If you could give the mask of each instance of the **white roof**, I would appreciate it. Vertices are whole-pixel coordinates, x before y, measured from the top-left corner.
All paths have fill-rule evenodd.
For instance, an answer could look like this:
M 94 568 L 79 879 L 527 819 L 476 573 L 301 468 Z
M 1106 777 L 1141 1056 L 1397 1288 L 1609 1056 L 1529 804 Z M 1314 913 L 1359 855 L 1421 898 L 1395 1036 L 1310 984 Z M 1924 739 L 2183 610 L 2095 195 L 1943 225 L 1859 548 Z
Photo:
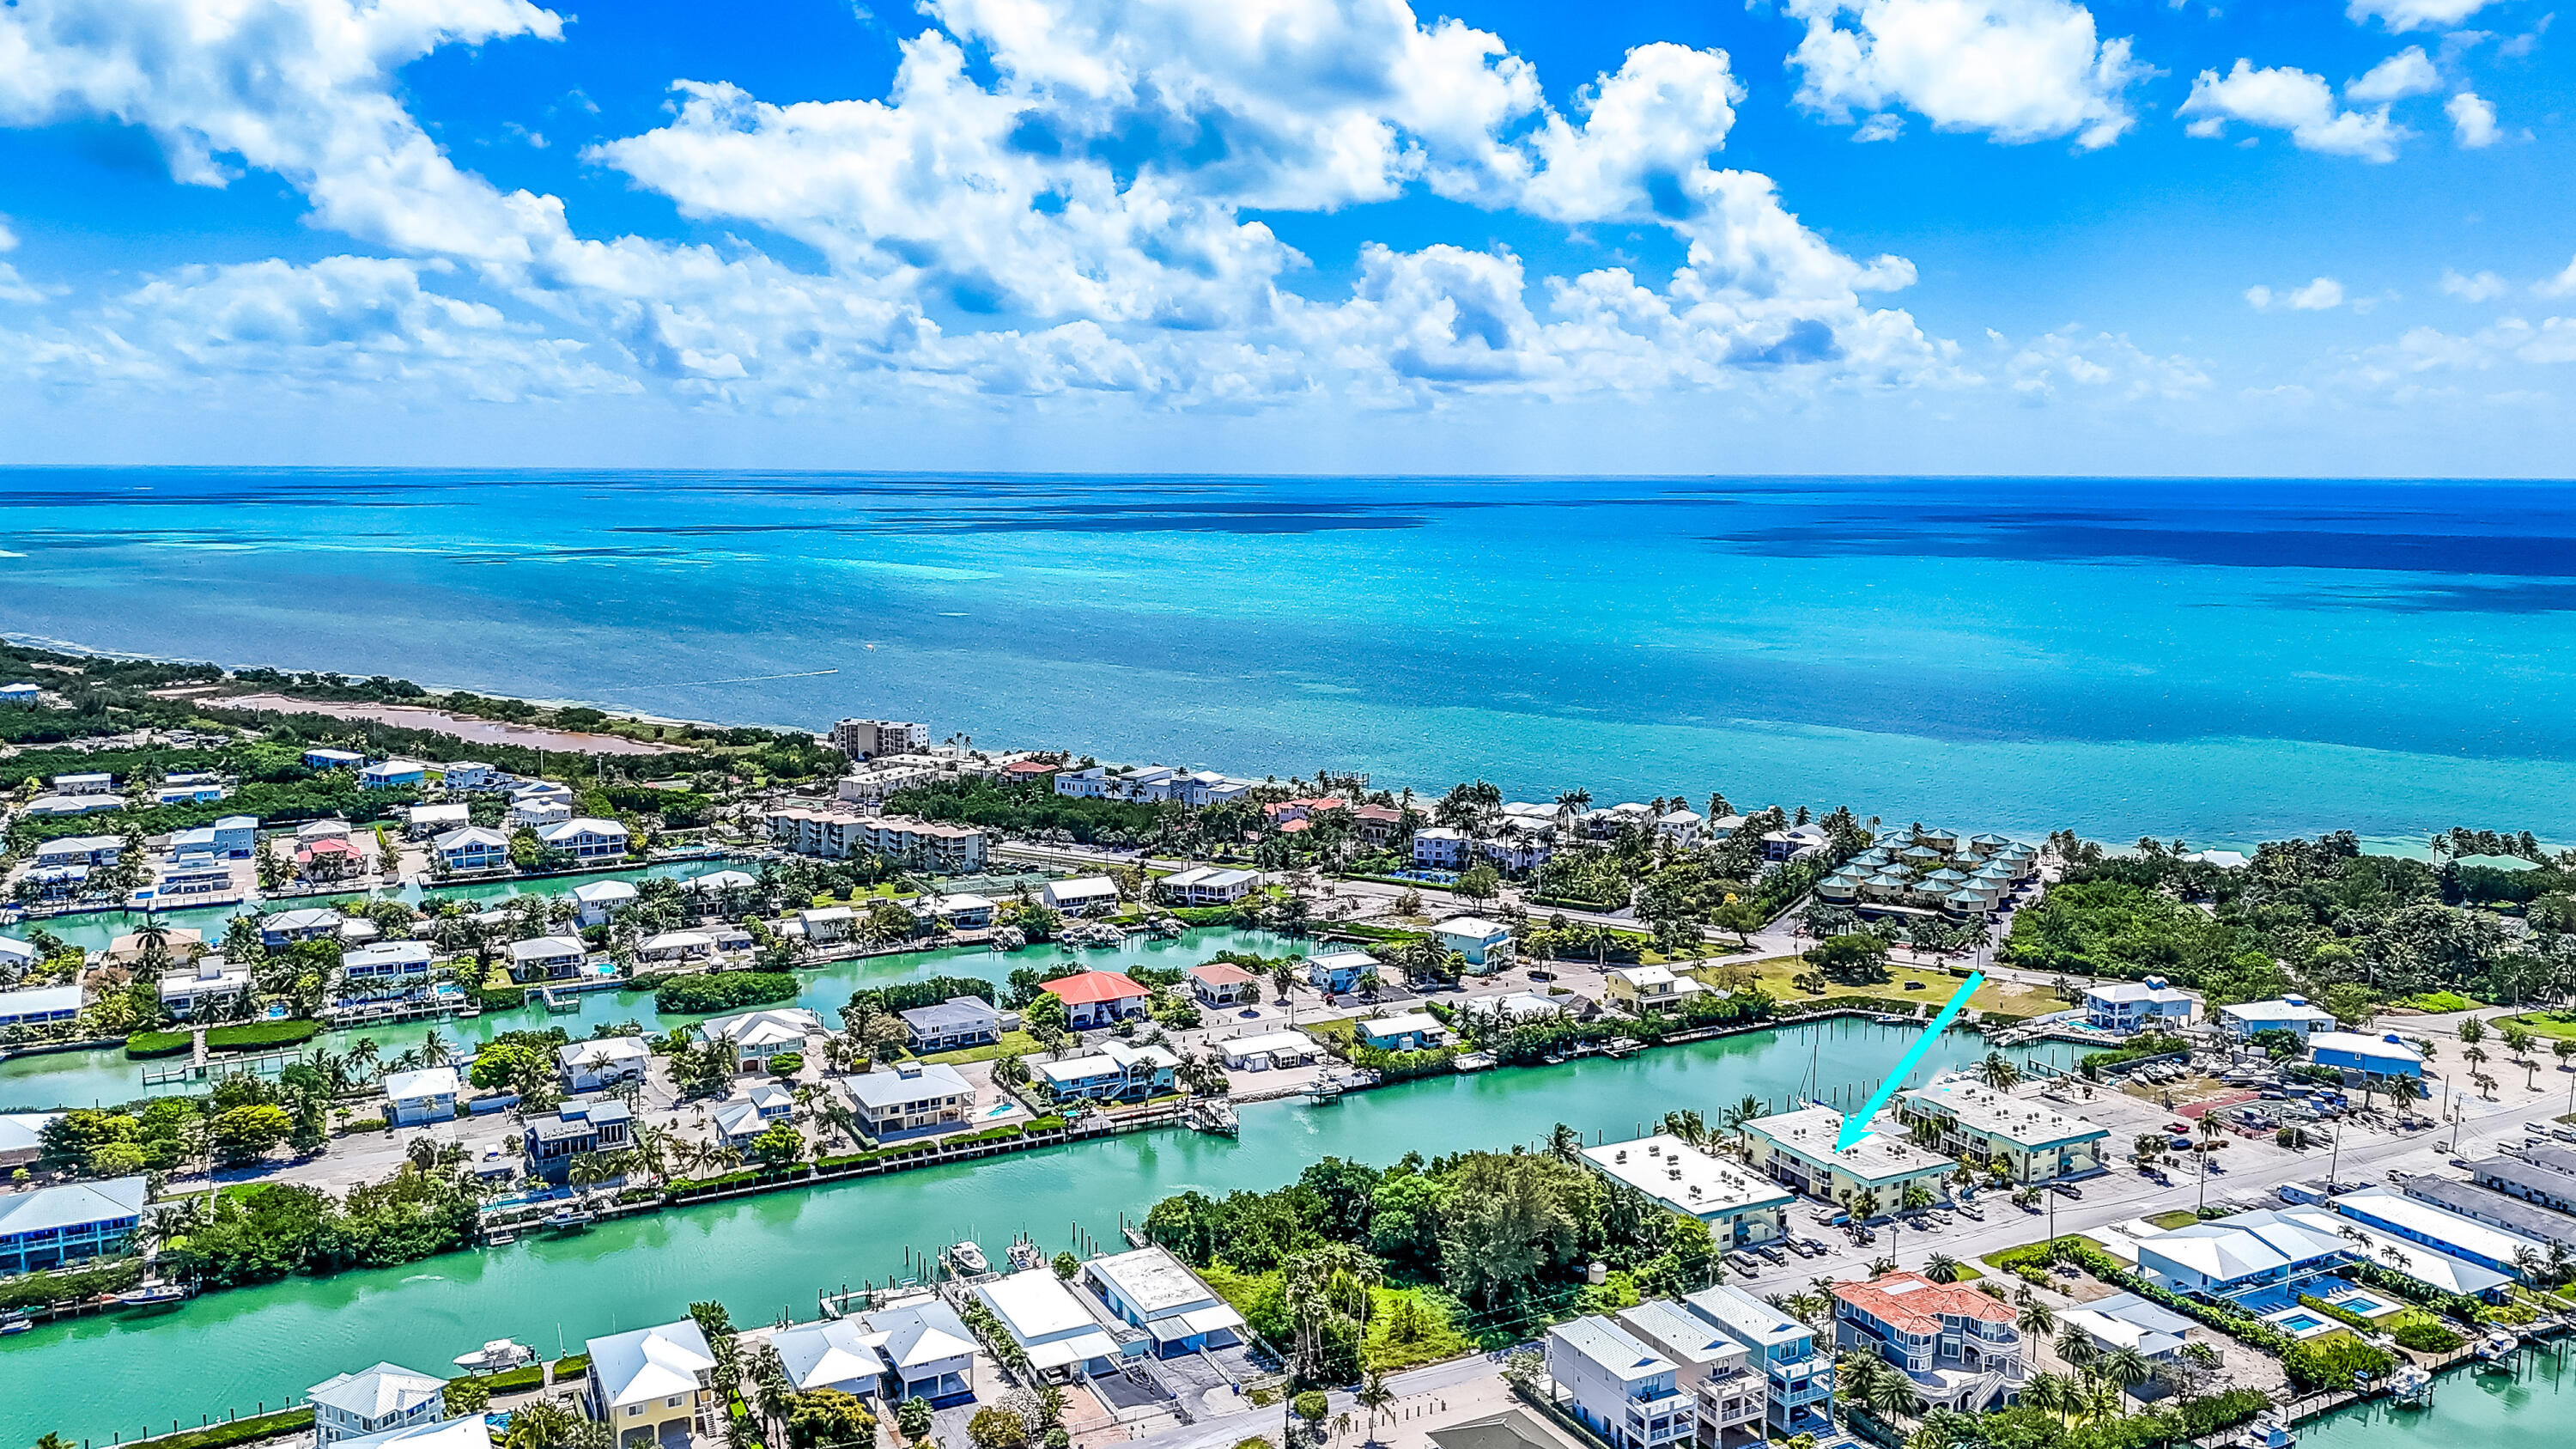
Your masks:
M 1509 1022 L 1517 1022 L 1561 1014 L 1565 1008 L 1556 1001 L 1532 991 L 1522 991 L 1488 998 L 1473 998 L 1461 1004 L 1461 1010 L 1471 1013 L 1481 1013 L 1499 1016 Z
M 713 949 L 714 940 L 707 935 L 686 931 L 671 931 L 657 934 L 640 942 L 637 949 L 641 951 L 686 951 L 698 949 Z
M 648 1060 L 651 1054 L 650 1049 L 640 1037 L 607 1037 L 569 1043 L 558 1049 L 558 1060 L 566 1067 L 603 1066 L 631 1060 Z
M 2362 1240 L 2361 1252 L 2380 1264 L 2445 1292 L 2476 1296 L 2513 1281 L 2509 1275 L 2457 1258 L 2420 1243 L 2403 1239 L 2368 1223 L 2338 1215 L 2325 1207 L 2307 1206 L 2285 1210 L 2281 1215 L 2302 1223 L 2318 1234 L 2353 1232 Z
M 2115 982 L 2097 984 L 2086 988 L 2086 999 L 2108 1002 L 2152 1002 L 2163 1004 L 2191 1001 L 2195 999 L 2189 991 L 2169 986 L 2151 986 L 2142 982 Z
M 2526 1250 L 2546 1256 L 2549 1244 L 2526 1235 L 2474 1219 L 2384 1187 L 2373 1187 L 2333 1198 L 2326 1206 L 2347 1217 L 2364 1215 L 2392 1226 L 2405 1233 L 2460 1249 L 2481 1258 L 2510 1264 L 2518 1251 Z
M 1441 921 L 1434 928 L 1436 933 L 1443 935 L 1489 939 L 1499 935 L 1508 935 L 1507 928 L 1489 920 L 1471 916 L 1458 916 Z
M 428 767 L 422 762 L 398 758 L 391 758 L 367 768 L 374 773 L 393 774 L 425 771 Z
M 335 1442 L 346 1449 L 491 1449 L 492 1441 L 488 1420 L 482 1415 L 413 1424 L 373 1434 L 343 1438 Z
M 1037 1267 L 976 1285 L 974 1291 L 1041 1370 L 1118 1354 L 1117 1344 L 1050 1268 Z
M 383 1080 L 383 1088 L 388 1098 L 397 1101 L 457 1095 L 460 1084 L 459 1074 L 452 1067 L 434 1067 L 405 1072 L 388 1073 Z
M 1283 1029 L 1208 1043 L 1227 1057 L 1234 1058 L 1283 1052 L 1311 1055 L 1320 1049 L 1312 1038 L 1301 1032 Z
M 1673 1300 L 1648 1300 L 1614 1315 L 1620 1324 L 1677 1363 L 1699 1368 L 1730 1362 L 1740 1365 L 1747 1356 L 1747 1348 L 1733 1336 Z
M 2059 1323 L 2076 1328 L 2107 1348 L 2130 1348 L 2152 1358 L 2172 1351 L 2183 1345 L 2191 1321 L 2136 1296 L 2126 1293 L 2057 1311 Z
M 512 943 L 508 949 L 512 960 L 520 962 L 557 958 L 568 955 L 586 955 L 586 945 L 577 938 L 561 936 L 546 936 Z
M 37 1149 L 41 1144 L 41 1132 L 44 1127 L 64 1114 L 47 1113 L 0 1114 L 0 1153 L 20 1152 Z
M 1676 980 L 1675 974 L 1668 968 L 1660 965 L 1641 965 L 1632 967 L 1615 968 L 1609 974 L 1634 987 L 1642 987 L 1669 984 Z
M 2291 1002 L 2287 1000 L 2269 1000 L 2228 1005 L 2220 1008 L 2223 1016 L 2246 1021 L 2331 1021 L 2330 1014 L 2308 1002 Z
M 1973 1132 L 2003 1139 L 2028 1149 L 2107 1137 L 2109 1131 L 2084 1119 L 1988 1086 L 1963 1072 L 1942 1076 L 1923 1087 L 1904 1093 L 1905 1099 L 1919 1107 L 1942 1111 Z
M 127 1218 L 139 1218 L 145 1206 L 149 1184 L 144 1176 L 139 1175 L 109 1180 L 79 1182 L 0 1196 L 0 1235 L 13 1235 Z
M 442 833 L 434 837 L 433 848 L 443 852 L 454 851 L 469 845 L 479 844 L 489 847 L 507 847 L 509 837 L 497 830 L 485 827 L 468 826 L 459 829 Z
M 401 940 L 371 944 L 345 953 L 342 959 L 344 969 L 354 966 L 409 965 L 427 966 L 432 954 L 430 946 L 424 942 Z
M 636 887 L 628 882 L 617 880 L 603 880 L 584 883 L 574 887 L 570 893 L 575 899 L 587 904 L 594 904 L 634 900 L 638 893 Z
M 1769 1140 L 1783 1150 L 1816 1165 L 1826 1165 L 1864 1183 L 1879 1183 L 1920 1176 L 1953 1166 L 1952 1160 L 1917 1146 L 1902 1136 L 1873 1127 L 1848 1149 L 1836 1150 L 1845 1115 L 1829 1106 L 1813 1106 L 1748 1122 L 1744 1130 Z
M 1790 1203 L 1793 1194 L 1733 1158 L 1712 1157 L 1666 1133 L 1646 1138 L 1585 1148 L 1581 1155 L 1595 1171 L 1638 1190 L 1672 1210 L 1701 1218 Z
M 757 886 L 757 878 L 748 873 L 734 870 L 721 870 L 693 878 L 683 883 L 683 889 L 713 891 L 732 888 L 749 889 Z
M 628 834 L 627 828 L 617 822 L 590 817 L 574 817 L 566 820 L 537 828 L 536 832 L 540 840 L 549 844 L 573 838 L 585 833 L 612 838 L 625 838 Z
M 1043 889 L 1044 893 L 1054 899 L 1074 899 L 1116 894 L 1116 884 L 1107 877 L 1094 876 L 1048 883 Z
M 2377 1036 L 2337 1031 L 2313 1032 L 2308 1039 L 2311 1053 L 2326 1050 L 2335 1050 L 2358 1056 L 2405 1062 L 2420 1067 L 2423 1062 L 2422 1056 L 2412 1048 L 2399 1042 L 2391 1042 Z
M 1560 1324 L 1547 1331 L 1552 1344 L 1560 1342 L 1620 1382 L 1631 1382 L 1675 1371 L 1678 1366 L 1607 1318 L 1587 1317 Z
M 1777 1308 L 1733 1285 L 1720 1284 L 1684 1296 L 1682 1302 L 1696 1315 L 1726 1328 L 1735 1338 L 1754 1347 L 1773 1347 L 1812 1337 L 1813 1331 Z
M 874 1344 L 900 1372 L 943 1361 L 969 1359 L 977 1348 L 961 1320 L 945 1302 L 932 1299 L 864 1314 L 859 1320 L 869 1327 Z
M 889 1369 L 883 1357 L 869 1339 L 880 1336 L 856 1319 L 838 1319 L 798 1325 L 778 1331 L 771 1339 L 792 1384 L 801 1391 L 860 1381 L 873 1391 L 875 1381 Z
M 426 824 L 450 821 L 463 822 L 469 819 L 469 806 L 460 802 L 414 805 L 407 808 L 407 817 L 412 824 Z
M 1083 1270 L 1113 1287 L 1134 1307 L 1150 1319 L 1219 1303 L 1218 1295 L 1175 1256 L 1161 1246 L 1152 1246 L 1089 1260 Z
M 308 1389 L 308 1399 L 366 1419 L 412 1410 L 444 1391 L 445 1380 L 385 1362 L 353 1374 L 339 1374 Z
M 589 1338 L 587 1347 L 604 1404 L 610 1408 L 693 1393 L 700 1387 L 699 1375 L 713 1369 L 715 1362 L 703 1333 L 693 1320 L 684 1320 L 604 1338 Z
M 1362 1021 L 1357 1024 L 1363 1032 L 1381 1036 L 1398 1035 L 1413 1032 L 1434 1032 L 1446 1030 L 1439 1019 L 1424 1012 L 1411 1012 L 1383 1018 Z
M 973 1096 L 973 1088 L 951 1065 L 935 1064 L 907 1064 L 902 1068 L 858 1073 L 841 1077 L 839 1082 L 856 1104 L 873 1110 L 940 1096 Z
M 1343 969 L 1364 970 L 1381 965 L 1377 959 L 1366 952 L 1352 949 L 1339 949 L 1318 953 L 1309 958 L 1309 965 L 1329 971 Z
M 20 1016 L 80 1009 L 83 1004 L 83 990 L 78 984 L 0 992 L 0 1015 Z
M 336 929 L 344 918 L 341 912 L 330 909 L 306 908 L 283 912 L 263 918 L 259 924 L 263 930 L 283 932 L 321 928 Z
M 798 1042 L 823 1030 L 819 1017 L 811 1010 L 800 1008 L 769 1008 L 709 1019 L 700 1024 L 700 1030 L 706 1039 L 729 1038 L 741 1046 L 756 1046 Z
M 2277 1211 L 2261 1210 L 2218 1221 L 2192 1224 L 2138 1239 L 2141 1252 L 2160 1256 L 2221 1284 L 2289 1267 L 2316 1263 L 2349 1250 L 2330 1214 L 2321 1214 L 2323 1223 L 2312 1223 Z
M 39 953 L 32 943 L 0 935 L 0 959 L 28 962 L 36 960 Z

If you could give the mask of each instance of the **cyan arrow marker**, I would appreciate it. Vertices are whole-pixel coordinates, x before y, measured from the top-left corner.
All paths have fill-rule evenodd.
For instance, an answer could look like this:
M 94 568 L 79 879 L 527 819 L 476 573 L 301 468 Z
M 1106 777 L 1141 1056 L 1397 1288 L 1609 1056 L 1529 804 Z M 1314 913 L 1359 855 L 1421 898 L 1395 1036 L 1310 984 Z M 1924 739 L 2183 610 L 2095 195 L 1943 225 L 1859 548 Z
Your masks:
M 1870 1131 L 1868 1125 L 1907 1076 L 1914 1070 L 1933 1042 L 1950 1024 L 1984 979 L 1981 973 L 1972 972 L 1932 1021 L 1861 1110 L 1845 1117 L 1838 1136 L 1836 1152 L 1848 1150 Z

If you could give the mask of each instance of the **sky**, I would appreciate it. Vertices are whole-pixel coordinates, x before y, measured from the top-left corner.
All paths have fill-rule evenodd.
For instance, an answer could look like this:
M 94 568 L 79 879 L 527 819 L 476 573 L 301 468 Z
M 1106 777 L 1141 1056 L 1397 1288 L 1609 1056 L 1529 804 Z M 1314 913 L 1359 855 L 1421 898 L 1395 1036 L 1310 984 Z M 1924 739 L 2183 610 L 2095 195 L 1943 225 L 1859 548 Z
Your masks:
M 1342 0 L 625 0 L 591 9 L 518 0 L 0 0 L 0 462 L 1376 473 L 1798 473 L 2567 477 L 2576 436 L 2576 74 L 2549 0 L 2094 0 L 1708 0 L 1704 3 Z

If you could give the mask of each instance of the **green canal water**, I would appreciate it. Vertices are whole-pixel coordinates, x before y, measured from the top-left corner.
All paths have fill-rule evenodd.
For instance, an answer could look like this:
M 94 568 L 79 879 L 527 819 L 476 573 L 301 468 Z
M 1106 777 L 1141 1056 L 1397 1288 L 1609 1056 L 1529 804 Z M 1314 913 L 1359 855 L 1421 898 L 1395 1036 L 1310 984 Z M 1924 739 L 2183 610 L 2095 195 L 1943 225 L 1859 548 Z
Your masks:
M 2323 1418 L 2298 1430 L 2303 1449 L 2546 1449 L 2563 1449 L 2576 1444 L 2576 1375 L 2570 1372 L 2568 1344 L 2524 1352 L 2513 1375 L 2467 1371 L 2443 1375 L 2425 1408 L 2404 1410 L 2379 1401 Z
M 1051 946 L 998 953 L 982 947 L 906 953 L 833 962 L 799 973 L 804 986 L 795 1004 L 816 1010 L 829 1025 L 856 988 L 940 975 L 971 977 L 999 983 L 1014 969 L 1077 961 L 1088 968 L 1115 970 L 1142 965 L 1188 966 L 1233 949 L 1273 956 L 1308 946 L 1266 933 L 1201 928 L 1174 942 L 1141 938 L 1115 949 L 1087 949 L 1074 956 Z M 147 1090 L 141 1084 L 141 1067 L 115 1047 L 103 1050 L 26 1055 L 0 1062 L 0 1110 L 37 1110 L 117 1104 L 149 1095 L 203 1091 L 202 1083 Z M 417 1045 L 430 1027 L 451 1044 L 473 1045 L 502 1032 L 553 1025 L 583 1038 L 598 1024 L 634 1020 L 656 1030 L 702 1018 L 658 1014 L 650 994 L 603 991 L 582 994 L 577 1012 L 549 1015 L 538 1005 L 465 1019 L 364 1028 L 330 1034 L 320 1040 L 335 1052 L 345 1052 L 361 1038 L 373 1039 L 388 1057 Z M 219 935 L 228 912 L 214 910 L 210 927 L 166 913 L 170 923 Z M 111 932 L 101 928 L 101 946 Z
M 720 1298 L 741 1322 L 814 1317 L 819 1289 L 907 1275 L 907 1258 L 970 1235 L 994 1253 L 1023 1231 L 1051 1248 L 1072 1244 L 1076 1230 L 1115 1245 L 1118 1223 L 1173 1192 L 1271 1188 L 1327 1154 L 1384 1164 L 1411 1149 L 1431 1153 L 1535 1141 L 1558 1120 L 1617 1139 L 1675 1107 L 1713 1113 L 1748 1094 L 1777 1102 L 1809 1087 L 1855 1101 L 1896 1065 L 1915 1032 L 1848 1019 L 1563 1065 L 1429 1079 L 1351 1095 L 1327 1106 L 1277 1102 L 1244 1108 L 1239 1139 L 1162 1130 L 627 1219 L 577 1235 L 438 1257 L 415 1264 L 215 1293 L 158 1316 L 78 1319 L 0 1340 L 0 1446 L 26 1446 L 47 1430 L 97 1441 L 279 1401 L 332 1374 L 388 1359 L 433 1372 L 488 1339 L 510 1336 L 551 1353 L 594 1335 L 673 1319 L 693 1300 Z M 1918 1077 L 1981 1057 L 1981 1040 L 1957 1033 L 1934 1045 Z

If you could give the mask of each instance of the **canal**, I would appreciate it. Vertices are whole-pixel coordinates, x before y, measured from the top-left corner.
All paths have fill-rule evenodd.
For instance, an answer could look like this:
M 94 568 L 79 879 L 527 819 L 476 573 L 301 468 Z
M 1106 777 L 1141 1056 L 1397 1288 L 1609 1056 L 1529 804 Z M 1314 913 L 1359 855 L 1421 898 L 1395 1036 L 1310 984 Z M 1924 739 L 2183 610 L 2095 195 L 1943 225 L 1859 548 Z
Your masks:
M 2563 1449 L 2576 1442 L 2576 1426 L 2569 1422 L 2576 1409 L 2576 1382 L 2571 1382 L 2568 1342 L 2524 1350 L 2511 1374 L 2462 1370 L 2441 1376 L 2426 1406 L 2409 1410 L 2378 1400 L 2332 1414 L 2298 1429 L 2303 1449 L 2483 1449 Z
M 46 1325 L 0 1342 L 0 1445 L 25 1446 L 49 1430 L 92 1441 L 281 1401 L 329 1375 L 386 1359 L 435 1373 L 486 1340 L 508 1335 L 551 1354 L 588 1336 L 674 1319 L 691 1300 L 721 1299 L 743 1323 L 814 1316 L 818 1289 L 903 1275 L 907 1257 L 971 1235 L 993 1254 L 1022 1231 L 1052 1248 L 1071 1244 L 1074 1227 L 1113 1244 L 1120 1215 L 1140 1216 L 1159 1198 L 1191 1187 L 1213 1193 L 1277 1186 L 1327 1154 L 1384 1164 L 1412 1149 L 1428 1154 L 1537 1141 L 1558 1121 L 1621 1138 L 1675 1107 L 1715 1113 L 1747 1094 L 1777 1102 L 1815 1085 L 1849 1100 L 1894 1068 L 1915 1030 L 1842 1020 L 1553 1066 L 1424 1079 L 1314 1105 L 1292 1102 L 1246 1106 L 1236 1140 L 1165 1130 L 685 1209 L 609 1223 L 579 1236 L 541 1239 L 396 1267 L 219 1292 L 154 1317 L 99 1317 Z M 1983 1056 L 1979 1038 L 1955 1033 L 1937 1044 L 1917 1072 L 1924 1076 Z

